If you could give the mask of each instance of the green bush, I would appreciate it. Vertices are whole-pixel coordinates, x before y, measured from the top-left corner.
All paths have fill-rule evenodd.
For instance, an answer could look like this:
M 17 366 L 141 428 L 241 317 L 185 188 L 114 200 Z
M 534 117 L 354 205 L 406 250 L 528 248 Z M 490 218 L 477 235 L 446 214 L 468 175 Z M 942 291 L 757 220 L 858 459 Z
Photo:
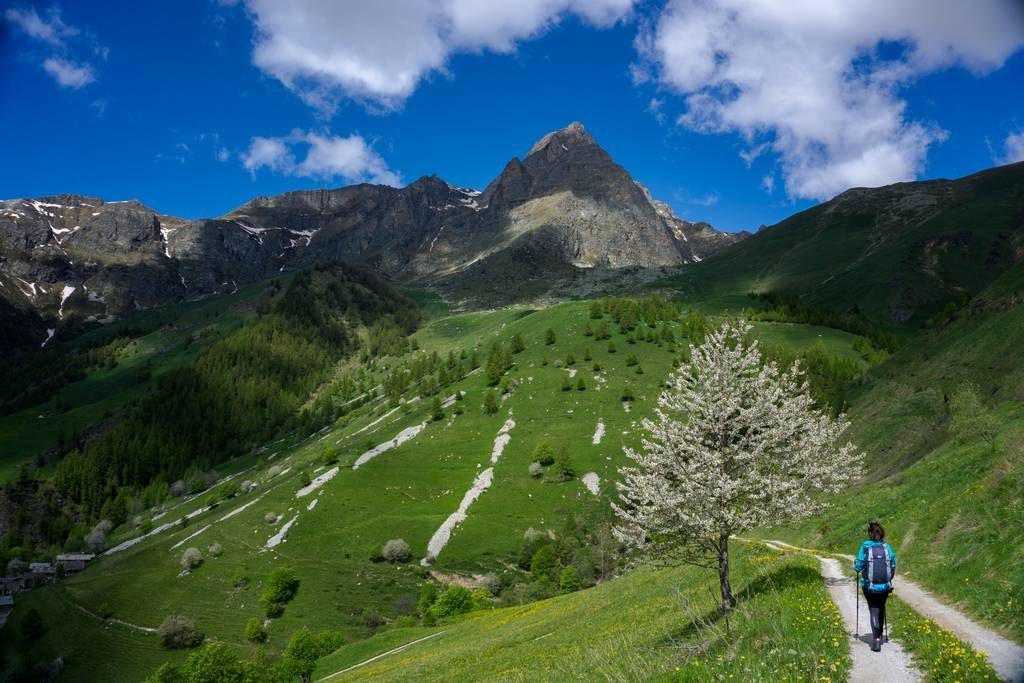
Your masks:
M 554 330 L 550 328 L 548 328 L 545 333 L 544 340 L 545 345 L 553 345 L 556 340 L 556 336 Z
M 534 449 L 532 455 L 533 460 L 539 463 L 543 466 L 547 466 L 552 465 L 555 461 L 555 452 L 552 446 L 546 441 L 540 441 Z
M 577 381 L 576 385 L 576 389 L 579 391 L 584 391 L 586 388 L 585 382 L 582 376 L 580 376 Z
M 438 597 L 431 609 L 433 615 L 437 620 L 468 612 L 473 610 L 474 604 L 472 593 L 467 588 L 456 585 L 451 585 L 442 593 Z
M 572 383 L 569 377 L 566 375 L 562 377 L 561 387 L 561 391 L 570 391 L 572 388 Z
M 559 578 L 559 587 L 562 594 L 574 592 L 580 589 L 580 581 L 575 566 L 569 566 L 562 569 Z
M 251 617 L 246 623 L 244 630 L 244 636 L 247 641 L 256 644 L 267 641 L 267 634 L 263 627 L 262 620 L 258 617 Z
M 482 407 L 484 414 L 489 415 L 495 414 L 498 410 L 497 402 L 493 391 L 488 391 L 485 395 Z
M 530 564 L 530 570 L 535 580 L 545 576 L 550 581 L 554 581 L 558 575 L 558 562 L 553 544 L 545 544 L 535 551 Z
M 626 361 L 626 366 L 629 367 L 637 365 L 638 361 L 637 357 L 633 354 L 628 354 Z
M 266 608 L 268 617 L 276 617 L 283 613 L 284 605 L 294 598 L 299 586 L 299 581 L 292 567 L 279 567 L 271 572 L 266 585 L 260 599 L 261 604 Z
M 204 638 L 203 634 L 197 630 L 193 620 L 181 615 L 169 615 L 160 625 L 157 630 L 162 645 L 169 649 L 184 649 L 198 646 L 203 642 Z

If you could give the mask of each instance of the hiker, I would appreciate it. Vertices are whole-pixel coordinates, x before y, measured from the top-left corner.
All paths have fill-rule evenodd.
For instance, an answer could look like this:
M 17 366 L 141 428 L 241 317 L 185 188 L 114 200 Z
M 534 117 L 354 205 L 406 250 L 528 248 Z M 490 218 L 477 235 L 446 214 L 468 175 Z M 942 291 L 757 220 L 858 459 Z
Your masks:
M 887 597 L 893 591 L 892 582 L 896 567 L 896 556 L 891 547 L 885 540 L 885 531 L 882 525 L 877 522 L 870 522 L 867 530 L 869 539 L 862 543 L 854 563 L 854 569 L 859 574 L 861 585 L 869 610 L 873 638 L 871 644 L 872 651 L 880 652 L 884 626 L 886 617 L 885 608 Z

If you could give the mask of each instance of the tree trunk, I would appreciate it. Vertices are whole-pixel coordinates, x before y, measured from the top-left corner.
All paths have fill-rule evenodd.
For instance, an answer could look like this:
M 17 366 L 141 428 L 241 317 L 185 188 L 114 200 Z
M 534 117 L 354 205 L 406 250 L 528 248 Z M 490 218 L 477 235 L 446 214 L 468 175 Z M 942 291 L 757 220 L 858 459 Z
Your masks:
M 729 535 L 727 531 L 720 534 L 718 546 L 718 559 L 720 586 L 722 601 L 721 607 L 723 611 L 729 611 L 734 605 L 734 600 L 731 587 L 729 575 Z

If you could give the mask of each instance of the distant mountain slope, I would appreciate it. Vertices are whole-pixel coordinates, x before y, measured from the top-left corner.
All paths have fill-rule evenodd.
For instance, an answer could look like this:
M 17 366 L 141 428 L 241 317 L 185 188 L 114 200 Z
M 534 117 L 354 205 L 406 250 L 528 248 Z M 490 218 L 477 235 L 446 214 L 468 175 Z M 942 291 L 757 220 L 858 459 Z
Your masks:
M 678 282 L 691 291 L 737 292 L 777 290 L 800 294 L 806 302 L 844 311 L 854 307 L 877 321 L 893 324 L 918 324 L 948 304 L 977 293 L 1024 256 L 1024 162 L 984 171 L 961 179 L 902 183 L 874 189 L 854 188 L 825 203 L 798 214 L 727 249 L 706 262 L 688 269 Z
M 190 221 L 162 215 L 136 201 L 112 202 L 73 194 L 0 202 L 0 269 L 23 299 L 54 329 L 66 318 L 101 322 L 170 301 L 235 290 L 239 285 L 319 263 L 342 262 L 368 266 L 392 280 L 440 286 L 459 299 L 483 305 L 496 302 L 478 282 L 483 275 L 492 279 L 501 303 L 553 287 L 560 279 L 585 269 L 670 266 L 697 261 L 741 237 L 677 218 L 617 165 L 578 122 L 542 138 L 522 161 L 515 157 L 483 192 L 452 186 L 436 176 L 424 177 L 403 188 L 363 184 L 331 190 L 295 191 L 272 197 L 258 197 L 221 218 Z M 33 335 L 41 345 L 46 332 Z M 0 297 L 14 301 L 0 288 Z

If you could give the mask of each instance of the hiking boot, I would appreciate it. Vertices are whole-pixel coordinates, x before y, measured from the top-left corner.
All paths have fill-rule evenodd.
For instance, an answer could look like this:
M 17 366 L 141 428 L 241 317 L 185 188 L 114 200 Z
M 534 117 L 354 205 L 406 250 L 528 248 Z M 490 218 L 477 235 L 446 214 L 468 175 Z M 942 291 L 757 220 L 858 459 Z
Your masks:
M 880 652 L 881 648 L 881 638 L 876 637 L 872 640 L 871 647 L 872 652 Z

